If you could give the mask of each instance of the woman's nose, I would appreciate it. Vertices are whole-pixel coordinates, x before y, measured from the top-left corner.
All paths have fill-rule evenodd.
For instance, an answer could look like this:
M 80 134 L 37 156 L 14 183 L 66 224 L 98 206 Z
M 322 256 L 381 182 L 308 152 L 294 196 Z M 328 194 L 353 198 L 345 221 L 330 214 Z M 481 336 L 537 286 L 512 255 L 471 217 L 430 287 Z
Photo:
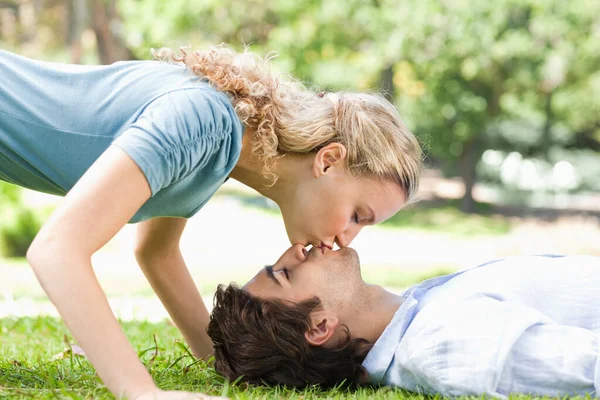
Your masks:
M 284 267 L 292 267 L 302 263 L 306 261 L 307 256 L 305 247 L 299 244 L 295 244 L 288 249 L 279 259 L 273 266 L 273 270 L 277 271 Z
M 341 234 L 337 236 L 335 241 L 340 248 L 348 247 L 360 231 L 362 227 L 358 226 L 359 227 L 350 228 Z
M 292 246 L 292 252 L 295 259 L 301 262 L 307 261 L 306 260 L 307 256 L 307 252 L 306 248 L 302 245 L 298 244 L 296 244 Z

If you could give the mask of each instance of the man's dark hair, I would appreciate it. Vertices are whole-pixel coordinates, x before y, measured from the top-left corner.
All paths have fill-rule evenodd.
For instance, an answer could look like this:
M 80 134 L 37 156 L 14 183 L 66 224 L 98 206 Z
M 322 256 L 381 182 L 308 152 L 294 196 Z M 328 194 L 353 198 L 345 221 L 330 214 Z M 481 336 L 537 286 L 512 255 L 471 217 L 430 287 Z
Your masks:
M 362 338 L 351 338 L 349 330 L 344 326 L 346 337 L 334 349 L 310 345 L 304 335 L 311 327 L 310 312 L 319 310 L 322 306 L 320 299 L 316 297 L 297 303 L 293 303 L 255 297 L 231 283 L 228 287 L 220 284 L 214 298 L 214 305 L 207 331 L 214 343 L 215 369 L 230 380 L 238 379 L 254 384 L 275 385 L 280 384 L 291 387 L 302 388 L 308 385 L 320 385 L 325 388 L 341 385 L 352 386 L 366 383 L 366 371 L 361 364 L 373 344 Z

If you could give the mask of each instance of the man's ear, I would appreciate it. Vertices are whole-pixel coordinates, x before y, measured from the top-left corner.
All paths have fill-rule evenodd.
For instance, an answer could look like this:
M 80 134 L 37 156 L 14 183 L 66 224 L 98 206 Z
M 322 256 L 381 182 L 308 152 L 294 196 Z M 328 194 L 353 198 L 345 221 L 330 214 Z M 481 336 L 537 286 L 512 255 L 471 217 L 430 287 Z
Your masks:
M 316 346 L 322 346 L 328 342 L 334 335 L 339 324 L 339 321 L 337 317 L 324 313 L 311 313 L 311 326 L 308 331 L 305 332 L 305 337 L 309 344 Z
M 319 150 L 316 155 L 313 162 L 313 174 L 317 177 L 321 176 L 327 173 L 331 166 L 338 165 L 342 165 L 346 158 L 347 153 L 346 147 L 340 143 L 330 143 Z

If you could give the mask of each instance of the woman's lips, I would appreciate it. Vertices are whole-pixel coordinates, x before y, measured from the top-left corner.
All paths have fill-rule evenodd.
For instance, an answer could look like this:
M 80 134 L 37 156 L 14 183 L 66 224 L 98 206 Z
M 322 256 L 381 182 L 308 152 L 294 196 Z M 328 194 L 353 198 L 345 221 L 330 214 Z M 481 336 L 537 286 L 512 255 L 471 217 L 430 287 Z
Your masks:
M 325 253 L 325 249 L 329 250 L 333 250 L 332 246 L 322 242 L 321 241 L 319 245 L 313 245 L 307 252 L 306 248 L 303 248 L 303 252 L 306 258 L 311 253 L 319 251 L 323 254 Z
M 322 254 L 325 254 L 325 249 L 332 250 L 332 246 L 330 245 L 324 244 L 326 243 L 321 243 L 319 247 L 317 247 L 321 250 Z

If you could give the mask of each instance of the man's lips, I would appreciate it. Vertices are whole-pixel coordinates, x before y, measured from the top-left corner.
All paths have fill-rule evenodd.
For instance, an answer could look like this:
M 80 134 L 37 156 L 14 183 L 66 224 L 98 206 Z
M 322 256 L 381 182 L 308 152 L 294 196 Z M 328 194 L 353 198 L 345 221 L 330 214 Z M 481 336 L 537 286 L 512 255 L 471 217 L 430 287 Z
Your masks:
M 309 252 L 304 254 L 307 256 L 312 253 L 319 252 L 324 255 L 326 250 L 331 250 L 333 249 L 331 245 L 326 244 L 322 242 L 317 246 L 313 245 Z M 306 252 L 306 249 L 304 249 L 304 252 Z
M 321 243 L 319 247 L 318 245 L 318 249 L 320 249 L 322 254 L 325 254 L 325 249 L 330 250 L 332 250 L 332 246 L 330 245 L 324 244 L 326 243 Z
M 324 247 L 322 246 L 312 246 L 312 248 L 308 251 L 308 255 L 313 255 L 318 253 L 323 254 L 324 254 Z

